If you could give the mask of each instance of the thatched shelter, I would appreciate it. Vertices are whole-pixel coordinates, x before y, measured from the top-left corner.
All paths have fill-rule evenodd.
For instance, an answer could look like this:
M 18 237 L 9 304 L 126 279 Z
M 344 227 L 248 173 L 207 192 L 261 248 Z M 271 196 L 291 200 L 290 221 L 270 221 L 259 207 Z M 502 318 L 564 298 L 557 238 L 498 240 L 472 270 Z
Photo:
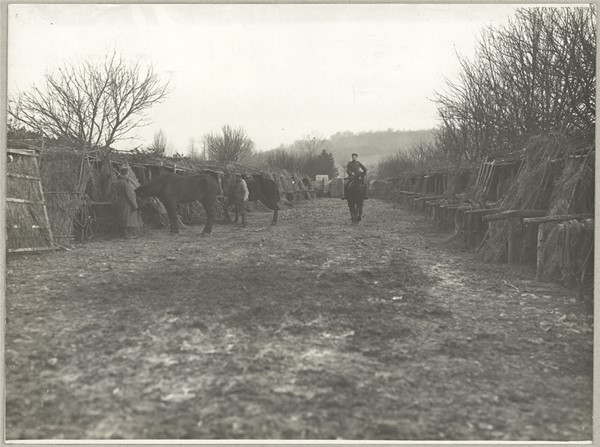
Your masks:
M 482 260 L 488 262 L 535 263 L 536 258 L 537 232 L 535 228 L 527 227 L 522 223 L 522 218 L 543 216 L 547 214 L 551 205 L 551 199 L 556 182 L 560 176 L 564 163 L 560 161 L 572 155 L 575 151 L 566 138 L 554 135 L 532 138 L 524 151 L 525 157 L 516 178 L 499 204 L 502 213 L 513 212 L 509 215 L 487 216 L 489 226 L 485 241 L 481 246 L 478 253 Z
M 86 159 L 78 152 L 62 147 L 45 147 L 40 158 L 40 172 L 48 209 L 52 231 L 57 242 L 64 246 L 70 246 L 74 238 L 82 239 L 92 231 L 90 220 L 86 215 L 80 213 L 81 204 L 86 198 L 85 193 L 91 171 Z
M 30 252 L 54 249 L 53 236 L 47 211 L 38 162 L 41 151 L 33 146 L 27 149 L 10 147 L 7 150 L 7 186 L 6 211 L 7 249 L 8 253 Z
M 96 150 L 80 151 L 56 144 L 47 142 L 42 150 L 43 141 L 10 143 L 18 150 L 27 150 L 37 155 L 31 159 L 39 160 L 39 171 L 21 160 L 27 160 L 23 154 L 10 154 L 14 162 L 9 184 L 10 191 L 27 192 L 21 184 L 29 179 L 14 177 L 20 175 L 30 175 L 40 180 L 44 190 L 35 198 L 23 198 L 15 193 L 9 197 L 12 201 L 7 210 L 12 223 L 27 216 L 30 235 L 17 234 L 19 224 L 13 223 L 9 231 L 9 247 L 13 249 L 37 246 L 52 247 L 52 234 L 55 242 L 68 248 L 74 241 L 83 242 L 99 235 L 111 235 L 116 233 L 114 202 L 116 198 L 113 189 L 120 167 L 129 167 L 129 178 L 135 186 L 167 173 L 186 175 L 208 172 L 220 181 L 219 204 L 223 201 L 222 180 L 225 175 L 239 173 L 250 175 L 263 175 L 273 179 L 279 187 L 283 207 L 288 208 L 294 201 L 312 198 L 313 192 L 301 176 L 283 171 L 279 172 L 265 172 L 260 169 L 239 163 L 220 165 L 205 160 L 182 157 L 164 157 L 137 151 L 115 151 L 103 152 Z M 169 224 L 165 209 L 158 200 L 149 200 L 140 211 L 138 222 L 158 228 Z M 181 225 L 199 223 L 206 215 L 200 204 L 179 204 L 178 209 Z M 49 225 L 42 223 L 37 204 L 14 201 L 17 199 L 44 202 L 47 208 L 40 207 L 39 211 L 46 209 Z M 39 227 L 49 227 L 45 239 L 41 241 Z
M 581 291 L 592 283 L 593 259 L 594 163 L 594 147 L 581 148 L 563 135 L 553 133 L 531 138 L 523 150 L 497 158 L 486 158 L 476 166 L 472 164 L 447 170 L 433 169 L 429 172 L 407 173 L 395 178 L 386 180 L 384 185 L 378 182 L 373 194 L 406 203 L 444 227 L 456 231 L 449 240 L 459 240 L 465 248 L 476 249 L 478 257 L 486 262 L 505 262 L 537 265 L 538 277 L 552 278 L 568 285 L 577 285 Z

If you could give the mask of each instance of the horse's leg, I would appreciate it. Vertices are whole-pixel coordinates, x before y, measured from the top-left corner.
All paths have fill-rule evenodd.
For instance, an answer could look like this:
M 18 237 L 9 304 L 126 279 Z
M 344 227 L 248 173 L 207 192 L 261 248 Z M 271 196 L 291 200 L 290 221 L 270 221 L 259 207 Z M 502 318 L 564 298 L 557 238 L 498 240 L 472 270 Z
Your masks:
M 207 221 L 203 230 L 203 235 L 208 235 L 211 233 L 215 217 L 216 212 L 215 208 L 216 204 L 212 200 L 208 199 L 209 200 L 205 200 L 201 202 L 205 210 L 207 217 Z
M 177 203 L 173 201 L 169 200 L 165 200 L 164 205 L 168 215 L 170 222 L 171 234 L 178 234 L 179 232 L 177 214 Z
M 248 225 L 247 218 L 247 210 L 245 209 L 246 203 L 247 202 L 241 202 L 240 205 L 240 213 L 242 221 L 242 226 L 245 227 Z
M 269 206 L 269 208 L 273 210 L 273 214 L 272 225 L 276 225 L 276 224 L 278 220 L 278 212 L 279 208 L 277 203 L 275 202 L 271 202 L 272 206 Z
M 236 199 L 234 207 L 234 211 L 235 215 L 234 223 L 238 223 L 240 211 L 240 206 L 239 201 L 240 200 Z
M 363 205 L 363 201 L 359 201 L 357 205 L 357 222 L 359 222 L 361 221 Z
M 351 221 L 354 221 L 354 217 L 353 204 L 349 199 L 348 201 L 348 206 L 350 211 Z
M 227 223 L 231 223 L 232 221 L 229 212 L 228 208 L 230 204 L 228 198 L 224 198 L 223 202 L 223 209 L 225 218 Z

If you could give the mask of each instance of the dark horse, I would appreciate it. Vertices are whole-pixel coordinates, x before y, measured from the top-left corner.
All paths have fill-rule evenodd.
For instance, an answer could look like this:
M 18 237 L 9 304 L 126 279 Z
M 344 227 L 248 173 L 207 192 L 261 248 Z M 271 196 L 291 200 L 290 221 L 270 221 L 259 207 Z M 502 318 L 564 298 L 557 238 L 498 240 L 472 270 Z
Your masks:
M 279 189 L 275 181 L 270 178 L 266 177 L 261 174 L 255 174 L 248 178 L 247 182 L 249 193 L 249 201 L 260 201 L 269 209 L 273 210 L 272 226 L 276 224 L 278 220 L 278 212 L 280 208 L 278 203 L 280 200 L 280 194 Z
M 348 202 L 352 222 L 357 223 L 361 221 L 363 207 L 364 195 L 363 176 L 358 175 L 353 177 L 347 187 L 346 193 L 345 195 Z
M 272 226 L 276 224 L 278 220 L 278 212 L 280 208 L 278 204 L 280 200 L 280 193 L 277 184 L 271 179 L 260 174 L 248 176 L 243 176 L 247 184 L 249 195 L 248 200 L 254 202 L 259 201 L 264 204 L 267 208 L 273 210 Z M 225 216 L 227 221 L 231 223 L 231 218 L 229 214 L 229 204 L 233 202 L 232 191 L 235 181 L 234 177 L 230 176 L 225 180 L 223 188 L 227 203 L 225 207 Z M 235 217 L 235 222 L 238 222 L 237 211 Z
M 183 176 L 175 174 L 167 174 L 156 178 L 140 186 L 135 190 L 136 194 L 141 200 L 150 197 L 157 197 L 164 205 L 169 217 L 172 235 L 178 233 L 177 204 L 198 201 L 201 203 L 207 215 L 207 221 L 202 234 L 211 234 L 216 211 L 215 207 L 217 196 L 219 189 L 218 181 L 212 176 L 208 174 L 204 174 L 188 176 Z

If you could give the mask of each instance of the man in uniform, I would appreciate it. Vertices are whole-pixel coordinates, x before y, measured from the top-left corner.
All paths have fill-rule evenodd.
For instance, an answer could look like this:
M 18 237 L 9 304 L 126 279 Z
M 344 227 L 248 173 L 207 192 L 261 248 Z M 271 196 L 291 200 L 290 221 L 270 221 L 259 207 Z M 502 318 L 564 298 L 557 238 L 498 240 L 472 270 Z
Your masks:
M 138 226 L 137 221 L 137 200 L 134 188 L 128 177 L 129 171 L 129 167 L 122 167 L 120 170 L 120 174 L 114 188 L 117 197 L 117 201 L 116 205 L 117 209 L 117 222 L 124 238 L 129 238 L 128 228 L 135 228 Z
M 246 181 L 244 179 L 241 174 L 237 173 L 235 175 L 235 182 L 233 186 L 233 195 L 235 208 L 236 220 L 239 213 L 242 219 L 242 226 L 247 226 L 246 209 L 247 204 L 249 196 L 249 193 Z
M 360 175 L 364 176 L 363 177 L 364 199 L 368 199 L 367 192 L 367 183 L 365 179 L 367 173 L 367 169 L 361 162 L 357 160 L 358 154 L 354 153 L 350 156 L 352 156 L 352 160 L 347 164 L 347 170 L 348 178 L 344 180 L 344 185 L 342 195 L 342 200 L 346 199 L 346 190 L 349 184 L 356 176 Z

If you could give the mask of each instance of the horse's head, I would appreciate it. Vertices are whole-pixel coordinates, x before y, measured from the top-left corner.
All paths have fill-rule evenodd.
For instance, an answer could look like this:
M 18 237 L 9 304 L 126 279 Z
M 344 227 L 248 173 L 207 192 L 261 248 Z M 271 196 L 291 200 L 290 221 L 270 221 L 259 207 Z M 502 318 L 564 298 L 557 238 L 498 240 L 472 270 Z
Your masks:
M 246 176 L 245 180 L 247 184 L 249 193 L 249 201 L 255 201 L 260 200 L 261 196 L 260 181 L 260 175 L 254 175 Z
M 151 188 L 147 185 L 149 184 L 144 184 L 139 186 L 139 187 L 135 189 L 135 193 L 138 199 L 145 199 L 151 196 L 150 192 Z

